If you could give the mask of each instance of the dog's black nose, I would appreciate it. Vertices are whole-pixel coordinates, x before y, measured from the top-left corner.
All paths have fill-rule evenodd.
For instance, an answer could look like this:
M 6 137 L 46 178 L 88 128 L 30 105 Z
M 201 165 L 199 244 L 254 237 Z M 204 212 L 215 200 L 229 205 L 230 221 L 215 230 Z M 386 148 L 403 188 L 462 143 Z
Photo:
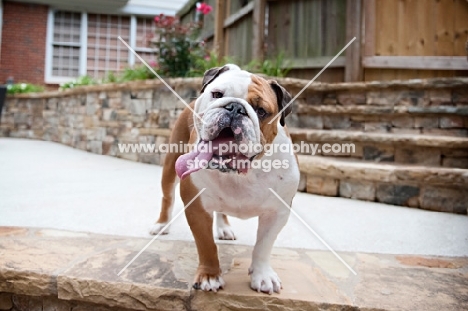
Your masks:
M 225 109 L 234 113 L 237 114 L 247 115 L 247 113 L 244 106 L 241 104 L 236 102 L 232 102 L 230 103 L 229 103 L 224 107 Z

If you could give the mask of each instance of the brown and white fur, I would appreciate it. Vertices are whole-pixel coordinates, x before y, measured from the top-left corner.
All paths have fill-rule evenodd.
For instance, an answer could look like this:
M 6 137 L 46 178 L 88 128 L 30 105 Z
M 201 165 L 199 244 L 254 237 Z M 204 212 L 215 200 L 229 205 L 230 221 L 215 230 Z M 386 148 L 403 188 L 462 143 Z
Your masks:
M 281 280 L 270 265 L 270 254 L 278 234 L 287 222 L 290 211 L 269 189 L 273 190 L 290 206 L 299 182 L 299 171 L 296 157 L 289 153 L 279 152 L 267 155 L 263 152 L 259 154 L 245 154 L 251 159 L 288 161 L 290 167 L 277 169 L 266 172 L 261 169 L 249 169 L 245 174 L 233 171 L 225 172 L 214 169 L 201 169 L 180 180 L 180 195 L 185 205 L 192 200 L 203 187 L 207 189 L 186 208 L 185 213 L 196 243 L 199 257 L 199 264 L 194 281 L 194 287 L 207 291 L 216 291 L 224 286 L 215 242 L 212 230 L 214 214 L 216 215 L 218 239 L 236 239 L 230 226 L 226 214 L 244 219 L 258 216 L 258 227 L 256 243 L 252 255 L 252 262 L 248 272 L 251 278 L 251 288 L 265 293 L 280 292 Z M 275 81 L 269 81 L 245 71 L 234 65 L 227 65 L 223 67 L 210 69 L 205 74 L 201 95 L 191 105 L 195 111 L 205 122 L 205 124 L 186 107 L 175 124 L 170 143 L 196 143 L 215 139 L 224 126 L 235 126 L 218 121 L 227 113 L 226 108 L 231 103 L 235 103 L 242 116 L 236 116 L 237 126 L 243 128 L 236 140 L 264 144 L 292 144 L 283 119 L 292 111 L 290 106 L 272 124 L 268 124 L 291 99 L 290 94 Z M 166 156 L 163 170 L 162 183 L 163 196 L 160 217 L 150 232 L 155 235 L 170 221 L 174 200 L 174 189 L 179 180 L 175 169 L 176 161 L 183 153 L 171 153 Z

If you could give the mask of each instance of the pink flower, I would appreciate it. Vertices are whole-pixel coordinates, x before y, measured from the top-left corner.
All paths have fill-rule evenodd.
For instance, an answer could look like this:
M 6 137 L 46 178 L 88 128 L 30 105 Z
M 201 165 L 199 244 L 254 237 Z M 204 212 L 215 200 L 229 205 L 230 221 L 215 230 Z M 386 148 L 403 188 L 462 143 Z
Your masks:
M 150 60 L 148 63 L 152 68 L 157 67 L 158 63 L 154 60 Z
M 197 3 L 197 11 L 203 13 L 201 14 L 206 15 L 208 14 L 212 11 L 212 7 L 209 5 L 203 2 L 201 3 Z

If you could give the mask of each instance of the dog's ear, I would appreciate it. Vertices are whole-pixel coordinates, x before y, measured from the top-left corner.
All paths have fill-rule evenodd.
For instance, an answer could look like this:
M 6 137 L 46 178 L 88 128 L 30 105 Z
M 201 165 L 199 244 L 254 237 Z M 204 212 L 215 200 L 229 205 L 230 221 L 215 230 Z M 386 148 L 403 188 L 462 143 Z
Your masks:
M 229 67 L 228 66 L 225 66 L 221 67 L 215 67 L 208 70 L 204 73 L 203 81 L 203 85 L 200 93 L 203 93 L 207 85 L 209 84 L 216 79 L 219 75 L 228 70 L 229 70 Z
M 275 81 L 276 80 L 270 80 L 269 83 L 276 95 L 278 108 L 278 111 L 284 110 L 281 114 L 280 121 L 280 123 L 283 127 L 285 124 L 285 117 L 288 115 L 292 112 L 292 104 L 288 105 L 290 102 L 292 98 L 289 92 Z M 283 108 L 286 107 L 286 109 Z

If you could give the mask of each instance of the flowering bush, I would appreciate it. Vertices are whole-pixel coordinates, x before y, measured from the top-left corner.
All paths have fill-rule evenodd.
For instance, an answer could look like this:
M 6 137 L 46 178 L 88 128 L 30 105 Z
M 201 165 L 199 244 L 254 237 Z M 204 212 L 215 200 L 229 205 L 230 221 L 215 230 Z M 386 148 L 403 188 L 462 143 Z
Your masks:
M 212 7 L 209 5 L 205 3 L 197 3 L 197 12 L 199 12 L 204 15 L 205 15 L 209 14 L 212 10 Z
M 153 19 L 157 28 L 155 38 L 154 36 L 152 42 L 158 49 L 158 66 L 159 71 L 163 76 L 176 77 L 183 77 L 188 76 L 197 62 L 197 59 L 203 58 L 208 54 L 204 42 L 200 42 L 196 41 L 198 36 L 203 22 L 194 22 L 187 24 L 181 24 L 180 20 L 176 17 L 161 14 Z M 212 10 L 211 6 L 202 3 L 197 6 L 197 11 L 204 15 L 209 14 Z

